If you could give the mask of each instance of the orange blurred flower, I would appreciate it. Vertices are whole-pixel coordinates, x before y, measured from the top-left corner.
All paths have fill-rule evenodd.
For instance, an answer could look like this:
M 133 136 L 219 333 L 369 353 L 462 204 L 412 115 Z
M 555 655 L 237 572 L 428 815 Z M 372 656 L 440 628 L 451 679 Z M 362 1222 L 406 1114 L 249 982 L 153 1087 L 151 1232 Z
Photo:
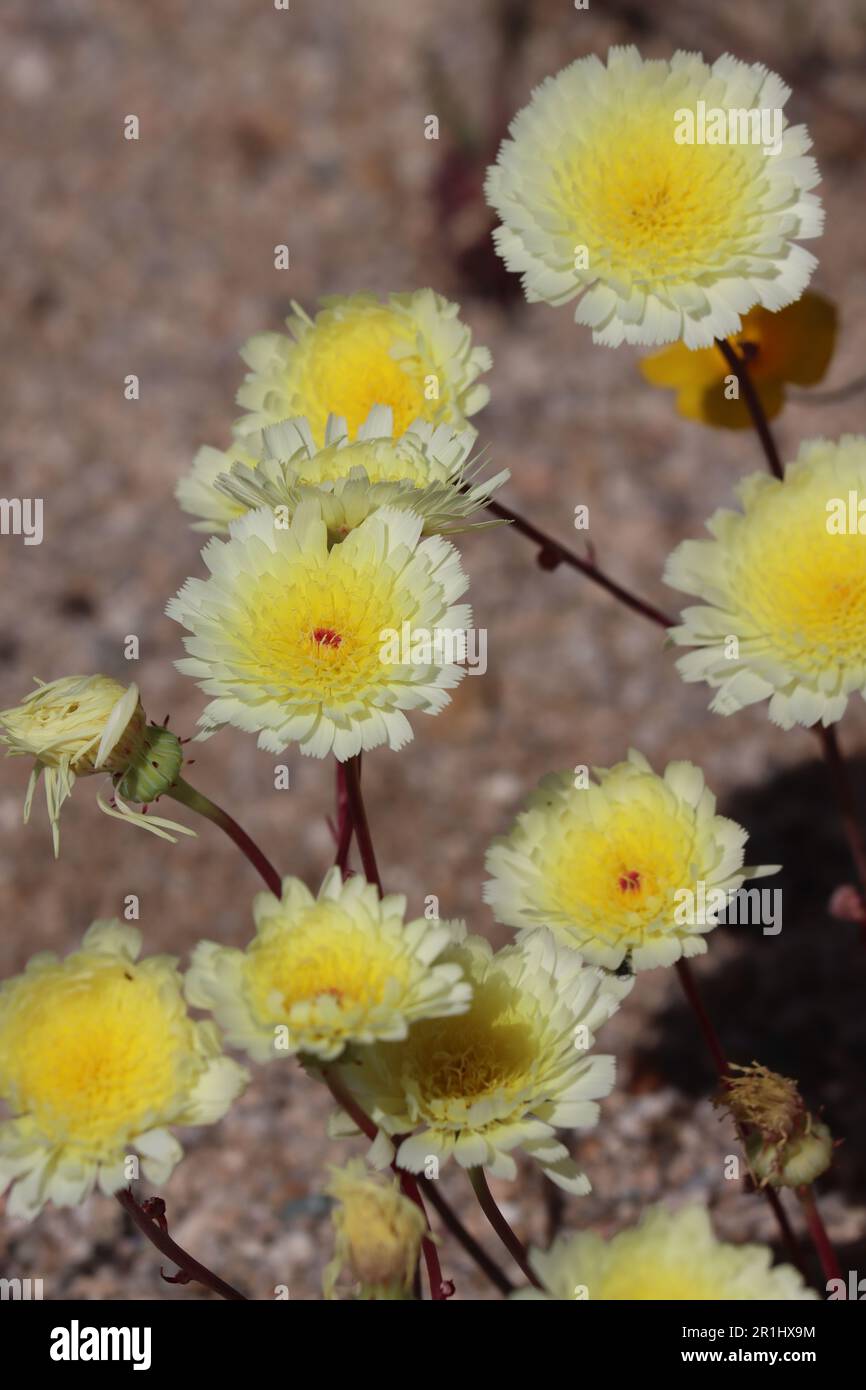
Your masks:
M 784 403 L 786 382 L 808 387 L 822 380 L 835 347 L 837 312 L 834 303 L 815 293 L 806 291 L 798 301 L 775 313 L 758 306 L 743 316 L 742 330 L 727 341 L 747 358 L 749 370 L 768 419 L 778 415 Z M 726 398 L 726 382 L 731 372 L 717 346 L 692 351 L 680 341 L 642 360 L 641 373 L 651 384 L 676 390 L 676 408 L 682 416 L 719 428 L 748 428 L 752 422 L 744 399 Z

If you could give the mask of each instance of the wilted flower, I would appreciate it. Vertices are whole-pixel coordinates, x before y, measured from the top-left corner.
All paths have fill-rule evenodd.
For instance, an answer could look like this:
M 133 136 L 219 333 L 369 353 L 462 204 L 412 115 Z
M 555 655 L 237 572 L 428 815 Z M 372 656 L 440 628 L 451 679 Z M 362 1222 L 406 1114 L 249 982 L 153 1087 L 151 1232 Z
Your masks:
M 828 1127 L 808 1112 L 795 1081 L 775 1073 L 758 1063 L 747 1066 L 732 1065 L 732 1071 L 738 1074 L 727 1078 L 715 1104 L 728 1110 L 745 1131 L 747 1156 L 752 1173 L 760 1186 L 798 1186 L 810 1184 L 830 1166 L 834 1141 Z
M 327 874 L 316 899 L 298 878 L 284 878 L 280 901 L 272 893 L 259 893 L 252 904 L 257 933 L 244 951 L 205 941 L 196 946 L 186 983 L 188 997 L 195 1006 L 210 1009 L 231 1045 L 245 1050 L 255 1061 L 266 1062 L 280 1055 L 303 1053 L 325 1060 L 337 1057 L 348 1043 L 405 1038 L 410 1024 L 418 1019 L 448 1015 L 466 1010 L 471 992 L 457 963 L 436 963 L 452 937 L 448 924 L 419 919 L 405 923 L 406 898 L 392 894 L 380 899 L 376 887 L 355 875 L 344 882 L 338 867 Z
M 287 324 L 290 334 L 264 333 L 249 340 L 240 353 L 251 369 L 236 398 L 246 412 L 235 428 L 242 441 L 254 437 L 267 426 L 291 417 L 305 416 L 317 445 L 323 446 L 328 416 L 334 414 L 346 419 L 350 436 L 354 438 L 375 404 L 392 408 L 396 435 L 402 435 L 418 418 L 463 429 L 466 419 L 485 405 L 490 392 L 477 378 L 491 367 L 489 350 L 472 346 L 471 330 L 459 318 L 459 306 L 428 289 L 388 296 L 384 303 L 371 294 L 326 297 L 313 320 L 296 304 Z
M 822 440 L 806 441 L 782 481 L 759 472 L 748 477 L 736 488 L 743 512 L 719 508 L 706 524 L 713 540 L 684 541 L 668 559 L 664 578 L 671 587 L 699 597 L 704 604 L 684 609 L 682 625 L 669 630 L 674 643 L 699 648 L 678 660 L 677 668 L 686 682 L 704 681 L 717 690 L 710 707 L 724 716 L 768 698 L 770 719 L 781 727 L 830 725 L 841 719 L 851 693 L 866 694 L 866 488 L 866 436 L 844 436 L 838 443 Z
M 775 866 L 743 867 L 746 831 L 730 819 L 715 814 L 715 798 L 705 785 L 702 771 L 688 762 L 671 762 L 659 777 L 640 753 L 631 749 L 626 760 L 609 769 L 594 769 L 599 784 L 578 785 L 571 772 L 545 776 L 508 834 L 493 841 L 485 863 L 493 877 L 483 891 L 499 922 L 528 929 L 548 926 L 561 940 L 598 965 L 616 969 L 627 956 L 637 971 L 706 952 L 705 936 L 718 922 L 723 899 L 746 879 L 775 872 Z
M 173 957 L 155 955 L 140 962 L 141 932 L 116 920 L 95 922 L 85 934 L 81 948 L 62 961 L 49 952 L 33 956 L 22 974 L 0 984 L 0 1092 L 13 1117 L 0 1125 L 0 1190 L 12 1184 L 8 1214 L 31 1219 L 49 1199 L 59 1206 L 78 1204 L 96 1187 L 109 1196 L 133 1178 L 131 1148 L 139 1151 L 144 1177 L 157 1185 L 165 1182 L 183 1153 L 169 1126 L 209 1124 L 221 1118 L 246 1083 L 246 1070 L 222 1054 L 215 1025 L 190 1020 L 183 999 L 181 979 Z
M 332 1166 L 325 1192 L 337 1200 L 331 1216 L 336 1236 L 335 1256 L 324 1271 L 323 1286 L 326 1298 L 333 1298 L 338 1277 L 345 1268 L 360 1285 L 359 1298 L 380 1300 L 402 1299 L 409 1296 L 422 1241 L 426 1231 L 425 1218 L 419 1207 L 402 1193 L 397 1179 L 385 1180 L 371 1173 L 362 1159 L 353 1159 L 342 1168 Z
M 707 1211 L 696 1205 L 673 1213 L 656 1204 L 648 1209 L 638 1226 L 626 1229 L 607 1241 L 592 1232 L 562 1234 L 548 1252 L 532 1249 L 529 1262 L 544 1288 L 521 1290 L 511 1296 L 519 1300 L 664 1301 L 805 1301 L 817 1299 L 817 1293 L 806 1287 L 798 1270 L 787 1264 L 771 1267 L 772 1251 L 758 1244 L 732 1245 L 715 1238 Z
M 615 1011 L 632 984 L 584 964 L 577 953 L 558 946 L 547 932 L 534 933 L 530 939 L 494 953 L 488 942 L 453 925 L 454 946 L 441 958 L 459 965 L 472 987 L 472 1006 L 459 1016 L 415 1022 L 405 1041 L 358 1049 L 339 1067 L 342 1079 L 382 1132 L 369 1155 L 377 1164 L 389 1161 L 393 1151 L 382 1135 L 396 1136 L 398 1166 L 410 1172 L 423 1172 L 432 1159 L 441 1164 L 453 1157 L 463 1168 L 486 1167 L 493 1176 L 513 1178 L 518 1170 L 513 1155 L 518 1148 L 537 1161 L 554 1184 L 577 1195 L 588 1191 L 591 1185 L 555 1134 L 556 1128 L 590 1129 L 598 1122 L 598 1099 L 612 1091 L 615 1058 L 591 1053 L 597 1030 Z M 351 1121 L 341 1112 L 334 1121 L 335 1132 L 353 1133 Z
M 522 274 L 527 300 L 560 305 L 579 297 L 574 319 L 592 328 L 595 342 L 653 344 L 683 339 L 688 348 L 704 347 L 741 330 L 741 315 L 757 304 L 774 311 L 800 297 L 817 261 L 795 241 L 820 235 L 823 210 L 811 190 L 820 180 L 805 126 L 786 126 L 782 110 L 791 92 L 775 74 L 725 55 L 709 67 L 697 53 L 676 52 L 671 60 L 643 60 L 635 47 L 611 48 L 606 67 L 595 55 L 581 58 L 542 83 L 513 122 L 485 185 L 488 200 L 503 220 L 493 239 L 508 268 Z M 721 113 L 725 142 L 702 139 L 695 122 L 701 110 Z M 777 122 L 772 153 L 752 128 L 763 111 Z M 726 138 L 733 124 L 734 143 Z
M 21 756 L 35 759 L 25 799 L 24 820 L 29 819 L 35 787 L 43 774 L 55 856 L 59 853 L 59 817 L 64 802 L 71 794 L 76 778 L 97 773 L 111 774 L 115 788 L 111 806 L 98 795 L 97 802 L 104 811 L 146 829 L 163 838 L 173 840 L 173 833 L 194 834 L 191 830 L 164 819 L 135 812 L 123 799 L 146 803 L 168 789 L 179 772 L 182 756 L 177 738 L 167 730 L 148 725 L 135 684 L 126 687 L 104 675 L 65 677 L 47 684 L 40 681 L 20 705 L 0 712 L 0 741 L 7 746 L 9 756 Z
M 190 657 L 177 663 L 179 669 L 197 678 L 212 699 L 199 720 L 207 734 L 225 723 L 259 733 L 259 746 L 278 753 L 295 741 L 303 753 L 321 758 L 332 752 L 340 761 L 384 743 L 397 750 L 413 737 L 405 708 L 435 714 L 449 702 L 448 690 L 458 684 L 466 672 L 432 641 L 423 661 L 401 660 L 400 643 L 390 639 L 405 629 L 462 634 L 472 621 L 470 607 L 453 603 L 468 585 L 456 548 L 438 535 L 421 540 L 422 517 L 389 507 L 370 515 L 339 544 L 330 547 L 321 499 L 308 498 L 299 505 L 287 530 L 279 527 L 268 507 L 251 512 L 231 524 L 228 542 L 212 539 L 201 554 L 213 576 L 207 581 L 189 579 L 166 611 L 193 634 L 183 640 Z

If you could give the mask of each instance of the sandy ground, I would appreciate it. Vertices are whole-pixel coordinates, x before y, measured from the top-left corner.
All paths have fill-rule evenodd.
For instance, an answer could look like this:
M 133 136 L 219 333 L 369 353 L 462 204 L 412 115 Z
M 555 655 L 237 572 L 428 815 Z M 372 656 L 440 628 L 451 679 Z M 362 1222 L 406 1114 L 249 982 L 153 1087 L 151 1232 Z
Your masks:
M 434 0 L 293 0 L 287 14 L 252 0 L 115 6 L 106 0 L 6 0 L 0 96 L 7 210 L 0 226 L 3 409 L 0 413 L 3 494 L 45 498 L 45 543 L 0 539 L 0 707 L 16 702 L 33 678 L 97 670 L 140 682 L 150 715 L 190 733 L 204 698 L 174 667 L 181 635 L 162 609 L 187 575 L 201 573 L 197 540 L 173 501 L 173 486 L 200 443 L 227 444 L 241 367 L 236 348 L 251 332 L 278 328 L 293 297 L 312 309 L 319 294 L 432 286 L 461 302 L 478 340 L 492 347 L 491 404 L 476 421 L 495 465 L 513 470 L 504 497 L 568 542 L 576 503 L 590 505 L 592 542 L 608 570 L 663 607 L 677 602 L 660 580 L 665 557 L 761 462 L 753 437 L 702 429 L 675 416 L 669 396 L 641 383 L 635 351 L 596 348 L 567 312 L 524 304 L 490 252 L 480 183 L 505 121 L 542 77 L 577 56 L 628 41 L 659 57 L 680 46 L 765 62 L 792 84 L 794 117 L 809 124 L 822 170 L 828 219 L 815 286 L 839 302 L 843 327 L 827 386 L 859 376 L 866 353 L 866 255 L 862 234 L 866 4 L 832 0 L 822 5 L 597 4 L 578 14 L 562 0 L 520 5 Z M 436 720 L 416 719 L 416 740 L 398 755 L 382 750 L 364 761 L 368 807 L 384 879 L 419 911 L 427 894 L 498 942 L 507 938 L 480 899 L 485 847 L 547 770 L 618 761 L 633 742 L 658 766 L 671 757 L 699 760 L 724 807 L 750 829 L 752 860 L 784 863 L 784 929 L 778 938 L 720 929 L 697 972 L 731 1056 L 762 1061 L 795 1077 L 844 1142 L 821 1199 L 845 1268 L 863 1268 L 866 1201 L 861 1153 L 866 1131 L 866 957 L 849 927 L 829 919 L 824 904 L 850 870 L 812 735 L 773 729 L 762 706 L 725 721 L 708 713 L 706 691 L 682 685 L 655 629 L 567 570 L 545 575 L 521 536 L 490 532 L 462 542 L 477 622 L 489 632 L 487 676 L 464 681 L 450 709 Z M 103 819 L 85 782 L 64 815 L 62 858 L 52 863 L 43 809 L 20 825 L 25 767 L 13 761 L 0 768 L 0 971 L 13 974 L 36 949 L 70 950 L 92 918 L 117 914 L 127 893 L 139 894 L 147 948 L 185 954 L 201 936 L 241 944 L 248 938 L 255 874 L 215 829 L 172 847 Z M 646 973 L 602 1040 L 618 1056 L 619 1080 L 598 1128 L 578 1145 L 595 1190 L 560 1213 L 564 1225 L 614 1231 L 657 1197 L 705 1202 L 725 1237 L 775 1240 L 770 1212 L 722 1175 L 735 1141 L 708 1102 L 714 1081 L 672 971 Z M 331 1242 L 319 1192 L 323 1167 L 348 1151 L 325 1138 L 326 1098 L 297 1070 L 272 1064 L 219 1126 L 190 1135 L 187 1156 L 164 1191 L 174 1237 L 257 1299 L 286 1283 L 293 1298 L 316 1298 Z M 44 1277 L 46 1298 L 132 1299 L 209 1297 L 159 1284 L 159 1256 L 126 1227 L 115 1202 L 93 1197 L 83 1208 L 0 1225 L 3 1273 Z M 330 861 L 331 768 L 290 753 L 291 790 L 274 790 L 272 758 L 234 730 L 200 748 L 190 780 L 231 809 L 277 864 L 315 884 Z M 863 396 L 835 406 L 791 402 L 777 426 L 783 454 L 791 458 L 802 438 L 863 430 Z M 524 1237 L 544 1241 L 551 1212 L 536 1170 L 495 1191 Z M 489 1296 L 460 1251 L 448 1242 L 443 1261 L 461 1299 Z M 459 1173 L 442 1182 L 478 1234 L 483 1230 Z M 841 739 L 853 753 L 866 742 L 862 705 L 848 714 Z M 291 270 L 273 269 L 273 246 L 290 245 Z M 122 654 L 127 633 L 141 641 L 135 670 Z M 124 401 L 123 377 L 140 376 L 141 399 Z M 140 116 L 140 141 L 122 139 L 127 114 Z M 424 140 L 424 117 L 439 114 L 440 141 Z

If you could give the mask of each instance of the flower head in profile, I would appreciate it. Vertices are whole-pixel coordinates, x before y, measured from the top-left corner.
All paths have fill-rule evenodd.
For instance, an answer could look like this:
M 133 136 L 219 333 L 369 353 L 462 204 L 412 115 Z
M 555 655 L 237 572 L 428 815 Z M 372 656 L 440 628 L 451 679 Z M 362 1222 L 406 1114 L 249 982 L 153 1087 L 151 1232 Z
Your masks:
M 206 445 L 197 452 L 190 469 L 179 481 L 174 492 L 182 510 L 196 518 L 191 524 L 191 530 L 209 533 L 226 533 L 230 522 L 244 514 L 248 507 L 219 488 L 218 481 L 225 475 L 230 474 L 235 465 L 256 468 L 260 457 L 236 442 L 225 451 Z
M 644 61 L 634 47 L 611 48 L 606 65 L 595 55 L 581 58 L 542 83 L 514 121 L 487 178 L 486 197 L 503 221 L 493 238 L 508 268 L 522 274 L 527 300 L 560 305 L 576 299 L 575 321 L 593 328 L 594 341 L 607 345 L 664 343 L 682 339 L 688 348 L 701 348 L 741 330 L 741 316 L 757 304 L 774 311 L 798 299 L 809 282 L 816 259 L 797 242 L 821 234 L 823 210 L 811 190 L 820 180 L 805 126 L 787 126 L 782 110 L 790 93 L 781 80 L 759 64 L 748 65 L 726 54 L 710 66 L 696 53 L 677 52 L 670 60 Z M 762 111 L 774 119 L 770 145 L 760 124 Z M 712 112 L 712 133 L 699 120 Z
M 405 923 L 406 898 L 396 894 L 379 899 L 376 887 L 357 875 L 344 881 L 336 867 L 326 877 L 316 898 L 298 878 L 284 878 L 281 899 L 262 892 L 253 901 L 256 934 L 244 951 L 205 941 L 196 946 L 186 981 L 187 996 L 195 1006 L 210 1009 L 230 1044 L 246 1051 L 257 1062 L 300 1053 L 327 1061 L 339 1055 L 350 1042 L 363 1044 L 405 1038 L 410 1024 L 417 1019 L 449 1015 L 466 1009 L 471 992 L 458 964 L 438 961 L 451 939 L 450 926 L 419 919 Z
M 814 385 L 823 378 L 832 356 L 836 333 L 837 313 L 834 303 L 809 290 L 798 301 L 774 313 L 757 306 L 744 315 L 741 331 L 727 340 L 744 358 L 767 419 L 778 416 L 785 402 L 785 385 L 790 383 L 802 386 Z M 744 397 L 729 392 L 730 367 L 717 346 L 691 351 L 680 341 L 645 358 L 640 365 L 643 376 L 651 384 L 676 390 L 676 409 L 681 416 L 716 427 L 737 429 L 751 427 L 752 420 Z
M 671 587 L 697 596 L 703 603 L 683 610 L 682 624 L 669 630 L 674 643 L 697 648 L 676 662 L 686 682 L 706 681 L 716 692 L 710 708 L 725 716 L 767 698 L 769 718 L 781 727 L 831 725 L 841 718 L 851 694 L 866 692 L 866 436 L 845 436 L 837 443 L 824 440 L 805 442 L 781 481 L 759 472 L 743 480 L 737 490 L 742 510 L 719 509 L 706 524 L 713 540 L 683 542 L 668 559 L 664 578 Z
M 422 518 L 415 513 L 388 507 L 370 515 L 338 545 L 330 546 L 321 500 L 310 497 L 301 502 L 284 530 L 268 507 L 251 512 L 231 524 L 229 541 L 212 539 L 201 554 L 213 576 L 207 581 L 190 578 L 166 611 L 192 633 L 184 642 L 190 657 L 177 663 L 180 670 L 197 678 L 212 698 L 199 720 L 206 734 L 227 723 L 259 734 L 259 746 L 277 753 L 296 741 L 302 753 L 323 758 L 332 751 L 339 761 L 385 743 L 397 750 L 413 737 L 404 709 L 417 709 L 433 715 L 444 707 L 466 670 L 450 657 L 463 653 L 472 610 L 455 602 L 468 585 L 456 548 L 438 535 L 421 540 Z M 421 642 L 419 635 L 437 632 L 453 639 Z M 420 639 L 402 642 L 403 633 Z
M 491 367 L 488 349 L 472 345 L 471 331 L 459 316 L 459 306 L 426 288 L 410 293 L 392 294 L 383 301 L 370 294 L 326 297 L 313 320 L 296 303 L 287 324 L 290 334 L 264 333 L 250 339 L 240 352 L 250 369 L 236 399 L 247 413 L 237 423 L 236 432 L 243 441 L 259 434 L 266 426 L 292 417 L 305 416 L 317 446 L 324 446 L 328 418 L 332 413 L 343 418 L 353 439 L 375 405 L 391 407 L 397 437 L 418 419 L 463 430 L 467 418 L 486 405 L 490 391 L 477 379 Z
M 735 1245 L 717 1240 L 704 1207 L 691 1206 L 674 1213 L 657 1204 L 646 1211 L 640 1223 L 606 1240 L 591 1232 L 561 1235 L 547 1253 L 533 1248 L 529 1259 L 543 1289 L 522 1289 L 511 1297 L 522 1300 L 654 1301 L 810 1301 L 818 1298 L 791 1264 L 772 1265 L 771 1249 L 757 1244 Z
M 631 749 L 626 760 L 609 769 L 595 769 L 597 785 L 567 772 L 545 776 L 508 833 L 492 842 L 485 864 L 492 876 L 483 892 L 499 922 L 531 931 L 543 926 L 597 965 L 615 969 L 627 958 L 636 971 L 663 965 L 707 951 L 705 936 L 717 923 L 728 892 L 737 890 L 745 879 L 777 871 L 773 866 L 743 867 L 746 832 L 736 823 L 715 813 L 715 801 L 700 770 L 689 762 L 671 762 L 659 777 L 640 753 Z
M 326 1298 L 334 1298 L 338 1278 L 345 1269 L 359 1285 L 358 1298 L 370 1300 L 399 1300 L 410 1297 L 413 1277 L 426 1227 L 425 1218 L 419 1207 L 402 1193 L 397 1178 L 385 1179 L 371 1172 L 362 1159 L 352 1159 L 342 1168 L 332 1166 L 325 1193 L 336 1200 L 331 1215 L 336 1237 L 335 1255 L 324 1272 L 323 1287 Z
M 263 459 L 251 462 L 226 463 L 224 474 L 214 483 L 214 491 L 239 511 L 267 506 L 290 518 L 304 498 L 316 497 L 320 502 L 331 540 L 339 541 L 372 512 L 384 506 L 415 511 L 423 518 L 423 534 L 441 534 L 501 523 L 468 520 L 509 476 L 508 469 L 478 482 L 479 459 L 469 459 L 475 432 L 468 430 L 456 433 L 447 425 L 434 426 L 423 420 L 415 421 L 404 435 L 394 438 L 391 408 L 375 406 L 351 443 L 345 421 L 333 416 L 328 419 L 325 445 L 319 450 L 305 418 L 291 420 L 264 429 Z
M 209 1124 L 221 1118 L 247 1082 L 246 1070 L 222 1054 L 214 1023 L 190 1020 L 183 998 L 181 979 L 173 957 L 155 956 L 138 961 L 142 936 L 136 928 L 115 920 L 95 922 L 85 934 L 81 948 L 61 962 L 52 952 L 35 955 L 21 974 L 0 984 L 0 1093 L 13 1117 L 0 1124 L 0 1190 L 12 1184 L 7 1209 L 12 1216 L 32 1218 L 48 1200 L 59 1206 L 79 1204 L 96 1186 L 109 1196 L 129 1181 L 130 1150 L 138 1150 L 143 1175 L 154 1184 L 164 1184 L 183 1152 L 170 1127 Z
M 24 820 L 28 821 L 37 782 L 43 776 L 55 856 L 59 853 L 59 816 L 65 800 L 71 795 L 76 778 L 103 772 L 111 776 L 115 789 L 110 804 L 98 795 L 97 801 L 103 811 L 140 826 L 161 837 L 172 840 L 175 833 L 195 833 L 168 820 L 135 812 L 127 803 L 152 801 L 175 780 L 182 760 L 179 742 L 168 730 L 148 725 L 135 684 L 126 687 L 104 675 L 63 677 L 47 684 L 42 682 L 18 706 L 0 712 L 0 741 L 7 746 L 7 755 L 32 758 L 34 763 L 25 799 Z
M 633 983 L 585 965 L 577 953 L 558 946 L 550 935 L 540 931 L 524 942 L 494 952 L 487 941 L 454 928 L 454 943 L 444 958 L 458 965 L 472 987 L 472 1006 L 461 1015 L 415 1022 L 405 1041 L 353 1051 L 349 1064 L 340 1063 L 341 1077 L 382 1132 L 370 1153 L 371 1162 L 388 1163 L 393 1150 L 381 1135 L 398 1136 L 397 1163 L 409 1172 L 422 1172 L 433 1157 L 441 1164 L 453 1158 L 466 1169 L 484 1165 L 494 1176 L 513 1178 L 517 1172 L 514 1154 L 518 1149 L 535 1159 L 554 1183 L 575 1195 L 589 1191 L 589 1182 L 555 1134 L 557 1128 L 588 1130 L 598 1122 L 598 1100 L 611 1092 L 614 1079 L 614 1057 L 592 1053 L 596 1032 L 615 1010 Z M 352 1133 L 351 1122 L 341 1113 L 334 1122 L 337 1132 Z

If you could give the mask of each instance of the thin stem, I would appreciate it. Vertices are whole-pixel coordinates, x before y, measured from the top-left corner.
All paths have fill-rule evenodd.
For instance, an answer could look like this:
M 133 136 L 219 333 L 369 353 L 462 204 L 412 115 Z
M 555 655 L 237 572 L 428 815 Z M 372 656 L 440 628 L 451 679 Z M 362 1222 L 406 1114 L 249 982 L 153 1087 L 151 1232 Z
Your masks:
M 534 1287 L 539 1288 L 543 1287 L 530 1266 L 527 1251 L 506 1220 L 497 1205 L 490 1191 L 483 1167 L 477 1166 L 468 1170 L 471 1183 L 481 1208 L 494 1230 L 525 1276 Z
M 784 468 L 761 401 L 750 374 L 746 358 L 738 352 L 727 339 L 717 339 L 716 344 L 729 367 L 736 376 L 771 471 L 780 480 L 784 478 Z
M 629 608 L 661 627 L 668 628 L 674 625 L 674 620 L 650 603 L 633 594 L 606 575 L 592 560 L 584 558 L 548 535 L 542 530 L 499 502 L 491 501 L 486 504 L 486 509 L 498 517 L 511 523 L 515 529 L 539 546 L 538 560 L 543 569 L 553 570 L 560 563 L 565 563 L 573 567 Z
M 167 1279 L 168 1282 L 186 1282 L 193 1280 L 212 1290 L 224 1299 L 232 1301 L 248 1301 L 247 1297 L 196 1260 L 172 1240 L 167 1230 L 136 1201 L 129 1188 L 116 1192 L 116 1199 L 147 1239 L 162 1253 L 176 1264 L 186 1277 L 183 1281 Z
M 418 1183 L 424 1196 L 436 1210 L 445 1226 L 500 1292 L 507 1296 L 515 1287 L 502 1270 L 458 1219 L 452 1209 L 438 1191 L 435 1181 L 419 1176 Z
M 725 1083 L 730 1074 L 729 1062 L 722 1044 L 705 1006 L 695 978 L 687 959 L 681 958 L 676 964 L 677 973 L 687 1000 L 695 1015 L 699 1028 L 714 1062 L 720 1080 Z M 802 1257 L 797 1239 L 777 1192 L 771 1186 L 764 1186 L 759 1189 L 764 1195 L 774 1213 L 790 1255 L 797 1267 L 802 1271 Z M 745 1148 L 746 1136 L 740 1123 L 732 1116 L 740 1144 Z
M 359 850 L 366 879 L 377 886 L 381 898 L 384 894 L 362 797 L 360 775 L 360 754 L 350 758 L 344 763 L 346 792 L 350 816 Z
M 348 802 L 344 764 L 335 760 L 337 831 L 337 847 L 334 867 L 338 867 L 344 880 L 348 872 L 348 862 L 354 825 Z
M 838 1259 L 819 1212 L 812 1187 L 806 1184 L 796 1190 L 803 1208 L 810 1235 L 820 1260 L 825 1279 L 842 1279 L 842 1274 Z
M 241 850 L 263 879 L 270 890 L 279 898 L 282 890 L 280 876 L 266 857 L 250 837 L 233 818 L 204 795 L 190 786 L 181 776 L 165 794 L 219 826 Z

